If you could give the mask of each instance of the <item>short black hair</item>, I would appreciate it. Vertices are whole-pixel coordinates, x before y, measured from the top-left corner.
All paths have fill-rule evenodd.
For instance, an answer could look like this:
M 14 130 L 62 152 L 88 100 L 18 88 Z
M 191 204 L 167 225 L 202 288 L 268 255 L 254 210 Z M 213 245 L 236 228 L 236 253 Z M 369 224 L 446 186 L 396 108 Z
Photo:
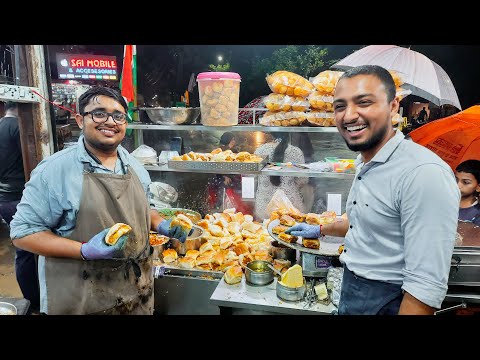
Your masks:
M 475 160 L 471 159 L 473 160 L 467 160 L 461 163 L 456 167 L 456 171 L 459 172 L 463 172 L 471 174 L 474 176 L 478 183 L 480 183 L 480 162 L 479 160 Z
M 361 65 L 348 70 L 340 77 L 339 81 L 344 78 L 351 78 L 360 75 L 372 75 L 378 78 L 384 85 L 386 90 L 387 95 L 387 99 L 390 103 L 395 98 L 396 94 L 396 89 L 394 81 L 392 76 L 389 71 L 382 67 L 377 65 Z
M 125 100 L 121 94 L 112 88 L 100 86 L 94 86 L 89 89 L 80 96 L 78 102 L 79 106 L 78 107 L 79 114 L 83 114 L 86 106 L 87 106 L 91 99 L 100 96 L 106 96 L 112 98 L 121 104 L 127 114 L 128 110 L 128 106 Z
M 8 101 L 6 102 L 5 103 L 4 110 L 6 111 L 12 109 L 17 109 L 18 107 L 17 103 L 16 102 Z
M 221 137 L 219 142 L 220 142 L 221 145 L 227 145 L 232 141 L 230 140 L 234 139 L 234 134 L 231 132 L 225 132 Z

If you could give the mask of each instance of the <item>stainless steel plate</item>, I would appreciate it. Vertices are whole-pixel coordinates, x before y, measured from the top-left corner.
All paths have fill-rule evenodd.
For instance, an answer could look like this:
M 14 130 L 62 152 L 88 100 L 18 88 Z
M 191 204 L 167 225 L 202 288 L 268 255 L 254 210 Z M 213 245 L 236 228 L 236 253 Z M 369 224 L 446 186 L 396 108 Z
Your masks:
M 279 218 L 270 222 L 267 229 L 271 237 L 272 237 L 280 243 L 290 248 L 298 250 L 302 252 L 319 255 L 339 256 L 338 249 L 344 242 L 344 238 L 342 237 L 325 236 L 324 238 L 320 239 L 320 249 L 315 249 L 307 248 L 302 245 L 302 239 L 303 238 L 299 237 L 296 243 L 288 243 L 281 240 L 278 236 L 272 232 L 272 228 L 280 224 Z

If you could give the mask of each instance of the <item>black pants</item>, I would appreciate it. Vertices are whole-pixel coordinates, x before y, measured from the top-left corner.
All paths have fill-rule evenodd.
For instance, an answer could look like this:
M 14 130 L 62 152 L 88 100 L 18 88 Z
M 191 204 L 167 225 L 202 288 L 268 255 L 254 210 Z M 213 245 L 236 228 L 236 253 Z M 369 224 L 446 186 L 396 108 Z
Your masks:
M 370 280 L 356 275 L 345 266 L 342 282 L 341 293 L 339 305 L 339 315 L 397 315 L 399 311 L 400 306 L 403 296 L 401 285 L 374 280 Z
M 24 298 L 30 300 L 30 310 L 37 311 L 40 307 L 40 296 L 38 275 L 38 271 L 35 254 L 15 247 L 16 254 L 15 259 L 15 268 L 16 278 Z M 4 202 L 0 202 L 0 214 L 9 225 L 16 211 L 16 207 L 20 200 L 16 201 Z

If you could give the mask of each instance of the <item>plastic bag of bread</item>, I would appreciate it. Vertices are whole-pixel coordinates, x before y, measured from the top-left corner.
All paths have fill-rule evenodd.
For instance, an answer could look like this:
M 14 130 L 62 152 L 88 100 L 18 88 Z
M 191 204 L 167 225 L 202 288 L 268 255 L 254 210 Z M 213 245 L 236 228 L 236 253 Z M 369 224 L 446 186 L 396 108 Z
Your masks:
M 262 99 L 267 109 L 271 111 L 287 111 L 291 110 L 291 103 L 292 103 L 291 99 L 288 95 L 272 93 Z
M 314 90 L 314 86 L 308 80 L 301 76 L 292 72 L 286 71 L 276 71 L 275 73 L 271 74 L 266 77 L 266 81 L 272 92 L 279 94 L 285 94 L 291 96 L 299 96 L 305 98 Z
M 293 111 L 285 112 L 269 112 L 265 113 L 263 117 L 260 119 L 259 123 L 264 126 L 298 126 L 305 122 L 306 116 L 306 112 Z
M 394 81 L 395 85 L 395 87 L 399 88 L 401 86 L 405 83 L 405 75 L 397 71 L 392 70 L 388 70 L 392 77 Z
M 290 99 L 292 99 L 291 108 L 294 111 L 298 111 L 302 112 L 307 110 L 310 108 L 310 104 L 307 99 L 300 97 L 294 97 Z
M 333 95 L 337 83 L 343 72 L 337 71 L 326 70 L 326 71 L 321 72 L 316 76 L 310 79 L 310 81 L 314 86 L 319 93 L 323 95 Z
M 314 126 L 331 127 L 336 126 L 334 113 L 330 112 L 315 111 L 311 111 L 307 113 L 306 114 L 306 119 L 308 123 L 312 126 Z
M 266 209 L 268 214 L 271 214 L 272 212 L 284 209 L 288 209 L 293 212 L 299 213 L 299 210 L 293 206 L 292 202 L 290 200 L 282 189 L 277 189 L 273 195 L 272 199 L 270 201 L 267 205 Z
M 312 109 L 318 110 L 326 112 L 333 112 L 333 96 L 329 96 L 323 95 L 318 91 L 314 91 L 309 95 L 308 100 L 310 105 Z

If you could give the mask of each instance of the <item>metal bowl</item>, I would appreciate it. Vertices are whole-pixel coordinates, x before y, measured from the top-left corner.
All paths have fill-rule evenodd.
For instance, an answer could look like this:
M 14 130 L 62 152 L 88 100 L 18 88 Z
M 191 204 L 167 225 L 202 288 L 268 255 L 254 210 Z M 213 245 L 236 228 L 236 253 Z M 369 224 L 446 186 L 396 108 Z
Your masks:
M 286 301 L 290 301 L 294 302 L 302 300 L 305 294 L 306 288 L 305 284 L 305 280 L 304 279 L 304 283 L 301 287 L 295 288 L 287 287 L 283 285 L 279 282 L 277 282 L 276 289 L 276 294 L 279 299 Z
M 17 315 L 17 310 L 16 306 L 10 303 L 6 302 L 0 302 L 0 315 Z
M 185 255 L 188 250 L 198 250 L 202 244 L 202 236 L 204 232 L 204 229 L 196 225 L 193 225 L 193 233 L 189 236 L 187 238 L 183 244 L 179 239 L 173 238 L 170 239 L 170 247 L 176 250 L 177 254 L 181 255 Z
M 255 260 L 248 263 L 245 268 L 245 277 L 248 284 L 261 286 L 270 284 L 274 278 L 274 274 L 272 270 L 267 266 L 267 261 L 261 260 Z
M 191 220 L 193 224 L 195 224 L 202 219 L 202 218 L 201 214 L 195 211 L 190 209 L 180 208 L 164 208 L 160 209 L 157 209 L 157 210 L 161 216 L 167 219 L 169 219 L 179 214 L 183 214 L 187 216 Z
M 190 124 L 196 123 L 199 117 L 200 113 L 200 107 L 191 108 L 181 107 L 159 107 L 149 108 L 145 107 L 139 109 L 145 111 L 152 122 L 159 124 L 171 125 Z

